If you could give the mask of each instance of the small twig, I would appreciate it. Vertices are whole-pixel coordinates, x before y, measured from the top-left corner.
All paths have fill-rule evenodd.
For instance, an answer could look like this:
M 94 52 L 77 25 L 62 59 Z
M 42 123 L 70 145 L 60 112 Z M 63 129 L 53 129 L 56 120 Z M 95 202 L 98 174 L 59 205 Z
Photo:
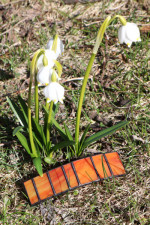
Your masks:
M 76 78 L 69 78 L 71 79 L 62 80 L 61 84 L 62 83 L 64 83 L 77 80 L 83 80 L 85 78 L 83 77 L 78 77 Z M 92 81 L 93 77 L 94 76 L 89 76 L 89 80 L 90 78 Z

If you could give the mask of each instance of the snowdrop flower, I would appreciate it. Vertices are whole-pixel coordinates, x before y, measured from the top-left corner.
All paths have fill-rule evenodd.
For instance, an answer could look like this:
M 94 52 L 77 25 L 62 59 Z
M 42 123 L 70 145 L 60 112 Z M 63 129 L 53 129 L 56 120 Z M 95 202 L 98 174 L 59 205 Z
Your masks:
M 60 85 L 57 81 L 57 77 L 54 71 L 51 76 L 51 81 L 48 86 L 45 87 L 43 92 L 44 92 L 45 97 L 49 100 L 46 101 L 49 102 L 53 101 L 56 104 L 59 100 L 62 104 L 63 103 L 64 95 L 64 90 L 63 86 Z
M 133 41 L 134 42 L 139 42 L 141 41 L 139 28 L 137 26 L 135 23 L 131 23 L 127 22 L 126 25 L 120 27 L 118 33 L 118 37 L 119 41 L 121 44 L 124 43 L 128 45 L 128 47 L 130 47 Z
M 63 103 L 64 95 L 64 90 L 63 86 L 62 86 L 57 82 L 51 82 L 49 85 L 44 88 L 44 93 L 45 97 L 49 100 L 46 102 L 48 102 L 54 101 L 55 105 L 59 100 L 62 104 Z
M 59 37 L 57 37 L 57 46 L 56 53 L 57 57 L 62 54 L 63 54 L 64 50 L 64 46 L 62 41 L 61 41 Z M 46 48 L 50 50 L 51 50 L 53 45 L 54 40 L 52 37 L 48 43 L 47 42 L 47 47 Z
M 43 66 L 38 72 L 37 76 L 37 80 L 39 84 L 41 84 L 48 85 L 51 81 L 51 77 L 54 72 L 58 81 L 60 79 L 58 75 L 54 69 L 50 69 L 49 66 Z
M 48 65 L 46 65 L 50 68 L 52 68 L 54 65 L 54 61 L 52 60 L 56 60 L 57 56 L 55 52 L 47 49 L 46 51 L 45 49 L 45 55 L 41 55 L 37 61 L 37 67 L 39 71 L 44 65 L 43 64 L 43 58 L 46 57 L 47 59 Z

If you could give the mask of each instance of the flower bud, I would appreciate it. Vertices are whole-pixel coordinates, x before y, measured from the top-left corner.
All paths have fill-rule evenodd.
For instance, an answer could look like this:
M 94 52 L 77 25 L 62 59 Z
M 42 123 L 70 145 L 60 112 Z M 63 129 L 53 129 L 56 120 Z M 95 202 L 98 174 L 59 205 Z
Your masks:
M 48 60 L 45 54 L 44 53 L 43 60 L 43 65 L 46 66 L 48 65 Z
M 51 80 L 52 82 L 56 82 L 57 80 L 56 72 L 54 70 L 51 76 Z

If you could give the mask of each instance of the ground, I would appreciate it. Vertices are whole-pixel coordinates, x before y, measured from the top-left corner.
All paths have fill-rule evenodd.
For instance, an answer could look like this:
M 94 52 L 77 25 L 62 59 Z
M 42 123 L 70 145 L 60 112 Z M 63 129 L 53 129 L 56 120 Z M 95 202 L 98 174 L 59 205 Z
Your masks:
M 149 190 L 150 182 L 149 178 L 150 168 L 149 152 L 150 146 L 150 97 L 149 93 L 150 87 L 150 80 L 149 73 L 150 65 L 149 34 L 150 30 L 148 1 L 142 0 L 89 1 L 49 0 L 20 0 L 16 1 L 2 0 L 0 7 L 1 15 L 0 19 L 1 25 L 0 81 L 1 87 L 0 91 L 1 111 L 0 119 L 1 123 L 0 134 L 1 138 L 0 149 L 0 177 L 1 181 L 0 192 L 0 218 L 1 224 L 81 224 L 150 224 L 149 215 L 150 211 L 149 202 Z M 99 27 L 107 16 L 118 14 L 123 16 L 129 21 L 135 22 L 140 28 L 142 42 L 133 44 L 130 49 L 125 45 L 119 45 L 117 33 L 120 24 L 118 20 L 114 21 L 108 28 L 93 65 L 86 91 L 80 126 L 81 133 L 87 124 L 91 123 L 90 133 L 93 133 L 128 118 L 130 124 L 112 135 L 102 139 L 86 149 L 86 153 L 91 154 L 98 152 L 108 152 L 117 151 L 120 155 L 126 170 L 126 176 L 111 180 L 105 180 L 104 182 L 86 186 L 47 201 L 35 207 L 30 207 L 22 187 L 22 182 L 33 175 L 37 175 L 30 158 L 12 133 L 18 122 L 12 112 L 6 99 L 7 95 L 16 102 L 19 93 L 26 101 L 29 81 L 29 65 L 35 50 L 45 46 L 48 40 L 57 32 L 65 45 L 65 53 L 59 60 L 63 66 L 62 82 L 66 90 L 64 104 L 60 104 L 56 118 L 61 124 L 65 121 L 74 133 L 75 118 L 77 107 L 77 102 L 82 81 L 68 79 L 83 77 L 93 48 Z M 58 160 L 65 161 L 64 155 L 60 154 Z M 40 93 L 40 101 L 44 101 L 41 87 Z M 50 166 L 44 165 L 44 171 L 49 170 Z M 42 114 L 39 115 L 42 123 Z

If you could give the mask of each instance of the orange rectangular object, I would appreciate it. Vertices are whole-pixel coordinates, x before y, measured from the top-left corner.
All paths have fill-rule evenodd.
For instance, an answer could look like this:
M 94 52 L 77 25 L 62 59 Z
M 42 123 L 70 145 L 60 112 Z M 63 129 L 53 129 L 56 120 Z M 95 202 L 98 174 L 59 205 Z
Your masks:
M 53 184 L 53 186 L 55 190 L 56 194 L 66 191 L 68 188 L 67 184 L 63 171 L 61 167 L 59 167 L 50 171 L 49 172 L 50 177 Z
M 75 166 L 75 170 L 78 171 L 77 174 L 81 185 L 82 184 L 86 184 L 91 182 L 94 181 L 98 180 L 98 178 L 95 170 L 92 164 L 90 157 L 86 157 L 88 158 L 81 159 L 73 162 L 74 166 Z
M 114 152 L 110 153 L 102 154 L 97 154 L 93 156 L 77 160 L 62 166 L 56 168 L 44 173 L 42 177 L 38 176 L 25 182 L 24 181 L 24 186 L 31 205 L 35 205 L 52 197 L 81 186 L 91 183 L 103 180 L 104 179 L 114 177 L 121 176 L 125 174 L 125 170 L 119 156 L 118 152 Z
M 104 179 L 105 178 L 111 177 L 111 173 L 107 164 L 105 158 L 103 154 L 99 154 L 99 155 L 92 156 L 94 163 L 100 177 L 100 178 Z
M 63 166 L 66 174 L 67 175 L 68 183 L 69 181 L 69 186 L 72 188 L 74 188 L 78 186 L 78 184 L 75 174 L 71 165 L 71 163 L 69 163 Z

